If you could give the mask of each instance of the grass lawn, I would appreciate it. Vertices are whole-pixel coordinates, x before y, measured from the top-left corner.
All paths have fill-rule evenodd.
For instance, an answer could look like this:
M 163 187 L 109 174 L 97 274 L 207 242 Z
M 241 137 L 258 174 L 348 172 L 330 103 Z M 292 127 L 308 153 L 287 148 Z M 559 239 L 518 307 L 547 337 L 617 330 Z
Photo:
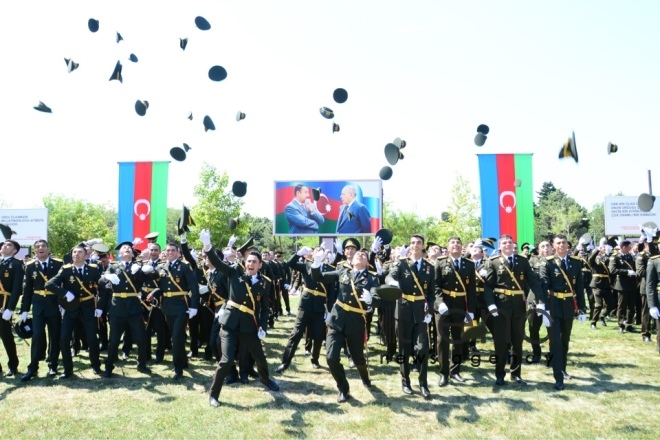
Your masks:
M 279 318 L 267 339 L 267 354 L 271 373 L 281 386 L 281 392 L 270 392 L 252 378 L 248 385 L 235 384 L 224 387 L 220 396 L 221 408 L 208 406 L 208 389 L 216 365 L 194 358 L 181 383 L 171 382 L 171 355 L 164 364 L 152 366 L 151 377 L 137 372 L 135 354 L 126 362 L 118 362 L 113 380 L 93 375 L 85 351 L 75 361 L 75 378 L 68 380 L 46 378 L 47 366 L 42 361 L 38 377 L 25 384 L 17 377 L 0 379 L 0 438 L 246 438 L 250 439 L 296 437 L 323 438 L 426 438 L 436 434 L 458 438 L 657 438 L 657 410 L 660 406 L 660 357 L 652 344 L 642 342 L 639 333 L 618 335 L 615 323 L 593 332 L 587 323 L 575 323 L 567 369 L 572 376 L 563 392 L 555 392 L 551 369 L 543 365 L 523 365 L 523 378 L 529 382 L 525 387 L 508 382 L 504 387 L 494 387 L 494 366 L 487 361 L 493 350 L 492 340 L 481 346 L 482 360 L 480 367 L 465 366 L 461 372 L 467 383 L 438 388 L 438 364 L 430 364 L 429 385 L 433 399 L 425 401 L 418 392 L 416 373 L 411 373 L 414 396 L 402 394 L 397 363 L 378 363 L 384 348 L 373 334 L 369 344 L 370 366 L 373 386 L 369 390 L 362 385 L 356 370 L 347 370 L 352 397 L 347 404 L 336 404 L 337 391 L 322 354 L 320 370 L 314 370 L 301 345 L 290 368 L 282 375 L 275 374 L 295 316 Z M 29 362 L 29 347 L 17 338 L 22 374 Z M 1 363 L 6 372 L 6 355 L 1 348 Z M 297 307 L 297 298 L 292 298 L 292 308 Z M 524 344 L 526 355 L 530 350 L 529 343 Z

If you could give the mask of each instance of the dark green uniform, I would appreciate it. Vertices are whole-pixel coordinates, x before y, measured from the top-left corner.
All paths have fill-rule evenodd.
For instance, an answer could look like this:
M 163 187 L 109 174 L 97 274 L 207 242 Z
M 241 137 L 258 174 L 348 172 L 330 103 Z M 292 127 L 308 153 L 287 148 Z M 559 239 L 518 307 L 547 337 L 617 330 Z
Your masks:
M 649 258 L 647 265 L 646 278 L 646 292 L 649 309 L 656 308 L 656 309 L 660 308 L 660 255 L 654 255 Z M 657 331 L 656 340 L 658 353 L 660 353 L 660 319 L 655 319 L 655 322 Z
M 621 333 L 625 329 L 632 330 L 633 318 L 635 310 L 635 295 L 637 291 L 636 278 L 636 274 L 634 268 L 635 263 L 632 257 L 628 254 L 614 254 L 610 256 L 608 268 L 611 274 L 615 276 L 614 290 L 618 292 L 617 319 Z M 631 274 L 631 270 L 635 275 Z
M 564 377 L 566 373 L 567 357 L 572 327 L 575 314 L 574 297 L 577 302 L 578 309 L 584 310 L 585 306 L 582 276 L 582 260 L 576 257 L 568 256 L 563 260 L 556 255 L 546 259 L 546 264 L 542 265 L 540 269 L 541 284 L 543 291 L 548 293 L 546 304 L 546 311 L 550 313 L 551 321 L 551 326 L 549 330 L 550 342 L 550 363 L 553 369 L 553 373 L 557 386 L 563 386 Z
M 650 319 L 649 310 L 646 292 L 646 275 L 648 262 L 650 258 L 650 253 L 644 250 L 639 252 L 636 258 L 635 263 L 637 277 L 639 284 L 639 293 L 641 300 L 641 330 L 643 341 L 650 341 Z
M 599 319 L 605 327 L 606 323 L 605 319 L 614 307 L 611 279 L 611 275 L 608 267 L 609 259 L 606 255 L 600 255 L 600 249 L 595 249 L 590 255 L 588 261 L 592 271 L 592 279 L 590 284 L 592 289 L 594 300 L 594 311 L 591 317 L 591 322 L 592 328 L 596 328 Z
M 0 314 L 5 310 L 14 310 L 17 304 L 22 291 L 24 272 L 23 262 L 13 257 L 7 257 L 0 262 Z M 16 347 L 13 335 L 11 322 L 0 318 L 0 336 L 9 359 L 8 365 L 9 371 L 8 375 L 12 375 L 16 374 L 19 363 Z M 0 372 L 3 370 L 0 365 Z
M 529 325 L 530 338 L 532 349 L 532 358 L 531 363 L 539 363 L 542 356 L 542 351 L 540 341 L 540 330 L 543 324 L 542 316 L 535 313 L 528 312 L 527 320 Z M 546 262 L 544 257 L 532 255 L 529 259 L 530 265 L 536 276 L 540 277 L 540 266 Z M 527 301 L 529 310 L 536 309 L 537 301 L 533 291 L 527 287 Z

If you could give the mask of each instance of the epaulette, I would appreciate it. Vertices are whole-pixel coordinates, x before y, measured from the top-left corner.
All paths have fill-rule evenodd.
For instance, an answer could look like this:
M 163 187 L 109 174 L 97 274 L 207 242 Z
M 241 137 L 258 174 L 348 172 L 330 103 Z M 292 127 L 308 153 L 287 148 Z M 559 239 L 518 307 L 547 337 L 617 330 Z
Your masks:
M 340 263 L 341 265 L 349 268 L 352 269 L 352 265 L 346 261 L 342 261 L 344 262 Z
M 399 260 L 406 260 L 409 258 L 406 256 L 402 257 L 399 257 Z
M 489 257 L 489 260 L 495 260 L 499 259 L 499 255 L 497 255 Z
M 437 261 L 444 260 L 448 259 L 450 257 L 448 256 L 441 256 L 437 258 Z
M 475 262 L 471 259 L 466 257 L 460 257 L 467 261 L 473 262 L 473 263 Z
M 262 277 L 267 280 L 267 281 L 272 283 L 272 280 L 268 277 L 262 273 Z
M 378 276 L 378 275 L 377 271 L 369 271 L 367 272 L 374 276 Z
M 656 255 L 654 255 L 649 258 L 652 259 L 660 258 L 660 254 Z
M 88 266 L 92 268 L 98 268 L 98 265 L 94 263 L 88 263 Z
M 27 261 L 23 263 L 26 265 L 33 263 L 31 262 L 38 261 L 37 259 L 36 259 L 30 259 Z
M 57 262 L 63 262 L 63 260 L 59 258 L 51 257 L 50 259 Z
M 582 258 L 574 256 L 571 256 L 569 257 L 575 260 L 581 261 L 582 259 Z
M 188 265 L 190 265 L 190 263 L 186 260 L 182 259 L 181 258 L 180 263 Z
M 68 269 L 72 267 L 74 265 L 70 264 L 64 264 L 62 267 L 62 269 Z
M 424 258 L 423 260 L 430 264 L 432 267 L 435 263 L 434 262 L 427 258 Z

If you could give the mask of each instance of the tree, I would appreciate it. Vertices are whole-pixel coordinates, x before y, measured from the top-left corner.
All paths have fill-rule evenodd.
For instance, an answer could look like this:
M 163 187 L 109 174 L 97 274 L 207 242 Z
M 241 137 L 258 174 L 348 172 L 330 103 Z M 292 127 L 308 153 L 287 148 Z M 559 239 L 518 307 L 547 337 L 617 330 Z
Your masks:
M 458 174 L 451 190 L 450 204 L 447 211 L 442 213 L 442 222 L 434 221 L 434 226 L 432 232 L 432 236 L 439 244 L 444 246 L 452 236 L 457 236 L 461 238 L 464 243 L 475 240 L 481 235 L 480 204 L 478 197 L 472 192 L 468 179 Z
M 191 215 L 197 226 L 190 227 L 191 235 L 188 240 L 193 247 L 201 247 L 198 237 L 200 229 L 210 229 L 212 243 L 222 248 L 233 233 L 238 237 L 247 237 L 248 228 L 243 219 L 239 217 L 243 203 L 241 199 L 236 197 L 227 189 L 228 183 L 228 176 L 226 172 L 220 174 L 216 168 L 208 163 L 204 163 L 199 176 L 199 183 L 194 187 L 193 194 L 197 199 L 197 203 L 191 209 Z M 230 218 L 239 218 L 239 225 L 234 232 L 230 230 L 229 223 Z
M 595 204 L 589 212 L 587 216 L 589 218 L 588 231 L 591 234 L 595 244 L 598 244 L 598 240 L 605 235 L 605 226 L 604 205 L 604 201 L 599 203 Z
M 117 238 L 117 212 L 111 208 L 65 197 L 60 195 L 49 194 L 43 198 L 44 207 L 48 210 L 48 239 L 51 251 L 54 255 L 62 256 L 68 253 L 72 247 L 78 243 L 95 238 L 101 238 L 105 244 L 112 248 Z
M 406 212 L 392 209 L 390 202 L 385 202 L 383 212 L 383 226 L 391 231 L 393 235 L 393 245 L 397 245 L 407 243 L 413 234 L 421 234 L 430 240 L 430 234 L 436 225 L 437 219 L 431 217 L 426 219 L 421 217 L 416 213 L 412 212 Z
M 556 191 L 557 191 L 557 189 L 552 182 L 544 182 L 540 191 L 538 191 L 539 199 L 539 203 L 544 200 L 548 198 L 550 194 Z
M 550 239 L 552 235 L 561 233 L 566 235 L 573 244 L 577 244 L 579 237 L 587 231 L 588 227 L 588 220 L 583 220 L 587 215 L 587 211 L 572 198 L 566 195 L 563 191 L 557 189 L 549 193 L 545 199 L 540 200 L 536 212 L 537 219 L 536 224 L 535 239 L 536 243 Z

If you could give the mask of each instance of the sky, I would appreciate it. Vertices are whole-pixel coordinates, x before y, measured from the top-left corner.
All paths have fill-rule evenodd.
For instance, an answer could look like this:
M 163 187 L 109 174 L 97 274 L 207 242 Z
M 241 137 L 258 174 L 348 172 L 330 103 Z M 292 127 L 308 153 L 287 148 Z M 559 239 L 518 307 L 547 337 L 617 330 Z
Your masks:
M 338 0 L 330 2 L 299 0 L 202 1 L 31 1 L 3 3 L 0 19 L 4 62 L 0 74 L 0 142 L 3 154 L 1 206 L 19 209 L 43 207 L 41 199 L 49 193 L 117 206 L 118 162 L 171 160 L 168 206 L 194 205 L 193 189 L 204 161 L 228 173 L 230 179 L 249 183 L 243 211 L 258 216 L 274 216 L 274 181 L 378 179 L 378 170 L 387 164 L 382 149 L 397 136 L 408 142 L 391 180 L 383 182 L 384 200 L 401 210 L 437 217 L 448 208 L 451 187 L 459 174 L 469 179 L 475 193 L 479 192 L 477 154 L 533 153 L 534 192 L 549 180 L 587 208 L 618 192 L 631 196 L 648 191 L 647 172 L 658 165 L 657 128 L 660 117 L 660 60 L 658 56 L 660 1 L 443 1 Z M 559 150 L 574 130 L 580 162 L 558 159 Z M 168 150 L 185 142 L 192 148 L 184 162 L 172 161 Z M 491 130 L 484 147 L 473 144 L 478 124 L 487 124 Z M 213 65 L 222 65 L 229 75 L 223 82 L 210 81 L 208 71 Z M 123 65 L 123 83 L 108 81 L 118 59 Z M 346 88 L 349 100 L 340 105 L 332 100 L 333 89 Z M 139 99 L 150 102 L 146 117 L 136 115 L 133 104 Z M 203 15 L 212 26 L 207 32 L 196 28 L 194 18 Z M 217 130 L 204 132 L 202 118 L 211 115 Z M 100 31 L 92 33 L 86 28 L 89 17 L 100 20 Z M 53 110 L 52 115 L 33 110 L 41 100 Z M 325 105 L 337 115 L 330 122 L 318 110 Z M 81 66 L 68 74 L 64 58 L 71 58 Z M 607 155 L 608 141 L 619 145 L 617 154 Z M 185 52 L 179 48 L 179 37 L 189 39 Z M 246 113 L 244 121 L 235 121 L 237 110 Z M 127 60 L 132 52 L 139 58 L 137 64 Z M 340 132 L 332 133 L 332 122 L 340 124 Z M 125 39 L 116 44 L 116 31 Z

